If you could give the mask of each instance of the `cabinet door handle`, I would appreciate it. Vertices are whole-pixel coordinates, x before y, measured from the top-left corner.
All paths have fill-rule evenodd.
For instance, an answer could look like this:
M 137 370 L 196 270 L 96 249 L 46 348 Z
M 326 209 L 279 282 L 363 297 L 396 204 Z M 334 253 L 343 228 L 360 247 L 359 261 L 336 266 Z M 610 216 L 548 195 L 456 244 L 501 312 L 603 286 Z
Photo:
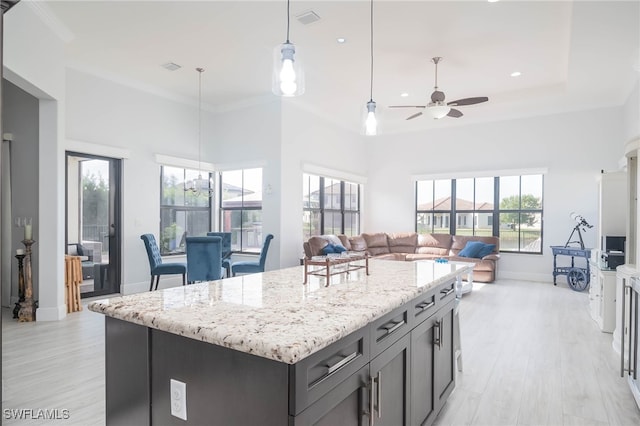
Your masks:
M 441 325 L 440 321 L 436 321 L 434 324 L 434 339 L 433 344 L 438 346 L 440 349 L 441 345 L 441 342 L 440 337 L 441 339 L 441 334 L 440 329 L 441 331 Z
M 370 426 L 374 426 L 374 421 L 375 423 L 374 416 L 374 379 L 370 377 L 369 402 L 369 424 Z
M 425 302 L 416 306 L 416 307 L 422 311 L 423 311 L 432 307 L 435 305 L 435 301 L 430 301 L 432 302 Z
M 382 393 L 381 380 L 381 371 L 378 371 L 376 380 L 377 384 L 377 406 L 378 418 L 381 418 L 381 404 L 382 398 L 381 391 Z
M 351 354 L 342 359 L 342 360 L 331 366 L 327 365 L 328 369 L 327 375 L 331 374 L 342 367 L 347 364 L 358 356 L 358 352 L 355 352 Z
M 405 324 L 405 322 L 406 321 L 402 320 L 392 326 L 388 328 L 386 328 L 386 335 L 392 334 L 395 331 Z
M 440 291 L 441 295 L 441 299 L 442 299 L 449 295 L 455 291 L 455 288 L 452 287 L 452 288 L 446 290 L 442 290 Z

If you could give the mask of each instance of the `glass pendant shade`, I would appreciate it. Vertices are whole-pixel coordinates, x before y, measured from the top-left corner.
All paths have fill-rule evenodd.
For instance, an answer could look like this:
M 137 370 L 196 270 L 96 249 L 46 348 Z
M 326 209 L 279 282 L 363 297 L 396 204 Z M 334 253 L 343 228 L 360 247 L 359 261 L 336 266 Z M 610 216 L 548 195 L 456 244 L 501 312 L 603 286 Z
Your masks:
M 371 100 L 366 105 L 367 109 L 365 118 L 364 123 L 364 131 L 365 135 L 370 136 L 377 135 L 377 120 L 375 112 L 376 108 L 376 103 Z
M 451 109 L 449 106 L 440 104 L 436 104 L 428 106 L 427 110 L 430 115 L 435 119 L 439 119 L 444 117 L 449 113 Z
M 277 46 L 274 50 L 274 55 L 272 79 L 272 91 L 275 95 L 289 97 L 298 96 L 303 94 L 305 90 L 304 79 L 304 75 L 302 67 L 302 62 L 299 50 L 295 45 L 289 42 L 285 42 Z

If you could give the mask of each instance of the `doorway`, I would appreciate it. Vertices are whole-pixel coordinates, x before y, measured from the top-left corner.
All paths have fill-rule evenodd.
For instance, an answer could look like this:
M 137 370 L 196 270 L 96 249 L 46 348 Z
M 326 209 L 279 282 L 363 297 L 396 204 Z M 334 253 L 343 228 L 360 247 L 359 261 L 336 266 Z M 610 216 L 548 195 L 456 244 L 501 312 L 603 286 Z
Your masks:
M 67 151 L 66 156 L 66 254 L 81 256 L 83 281 L 80 286 L 80 293 L 82 298 L 120 293 L 121 272 L 121 160 L 112 158 Z

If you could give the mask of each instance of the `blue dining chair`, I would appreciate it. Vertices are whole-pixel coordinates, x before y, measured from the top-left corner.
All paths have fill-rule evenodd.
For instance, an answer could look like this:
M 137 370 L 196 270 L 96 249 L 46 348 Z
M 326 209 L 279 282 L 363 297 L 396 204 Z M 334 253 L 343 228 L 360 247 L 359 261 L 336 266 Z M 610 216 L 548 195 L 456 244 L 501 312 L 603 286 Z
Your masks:
M 238 273 L 255 273 L 264 272 L 266 258 L 269 247 L 271 240 L 275 237 L 271 234 L 268 234 L 265 239 L 261 250 L 259 259 L 257 262 L 251 261 L 244 261 L 232 262 L 231 267 L 232 274 L 234 277 Z
M 154 277 L 155 279 L 155 290 L 157 290 L 160 277 L 161 275 L 182 274 L 182 282 L 185 286 L 185 277 L 187 270 L 187 263 L 163 263 L 158 245 L 153 234 L 144 234 L 139 237 L 143 240 L 149 260 L 151 277 L 150 287 L 149 291 L 153 290 Z
M 231 232 L 208 232 L 206 236 L 216 236 L 222 238 L 222 265 L 225 269 L 226 273 L 226 277 L 231 277 L 231 262 L 230 258 L 232 253 L 231 244 Z
M 186 237 L 186 244 L 187 266 L 187 282 L 192 283 L 199 281 L 205 281 L 218 280 L 223 278 L 222 258 L 222 238 L 215 236 L 205 236 L 203 237 Z

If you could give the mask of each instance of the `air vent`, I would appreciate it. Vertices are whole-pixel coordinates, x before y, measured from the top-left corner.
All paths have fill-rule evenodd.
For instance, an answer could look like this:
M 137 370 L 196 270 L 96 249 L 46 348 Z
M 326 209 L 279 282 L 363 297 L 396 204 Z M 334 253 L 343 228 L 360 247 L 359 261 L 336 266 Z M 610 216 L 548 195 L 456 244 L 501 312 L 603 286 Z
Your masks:
M 320 16 L 313 11 L 309 10 L 298 15 L 296 15 L 296 19 L 301 23 L 305 25 L 307 25 L 318 21 L 321 19 Z
M 162 67 L 170 71 L 174 71 L 180 69 L 181 67 L 181 66 L 172 62 L 170 62 L 162 65 Z

